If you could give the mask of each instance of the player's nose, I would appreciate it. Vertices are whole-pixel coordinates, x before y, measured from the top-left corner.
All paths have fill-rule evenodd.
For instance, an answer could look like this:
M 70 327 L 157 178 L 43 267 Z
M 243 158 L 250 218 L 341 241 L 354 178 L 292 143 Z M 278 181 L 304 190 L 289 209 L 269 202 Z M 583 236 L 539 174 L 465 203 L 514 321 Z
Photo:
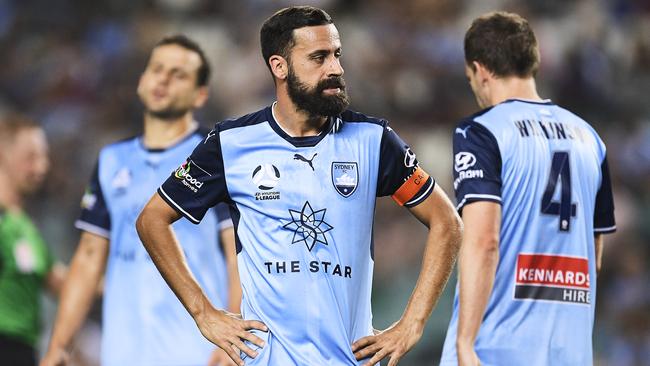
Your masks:
M 334 56 L 329 63 L 328 76 L 341 76 L 344 74 L 344 70 L 342 66 L 339 58 L 335 57 Z

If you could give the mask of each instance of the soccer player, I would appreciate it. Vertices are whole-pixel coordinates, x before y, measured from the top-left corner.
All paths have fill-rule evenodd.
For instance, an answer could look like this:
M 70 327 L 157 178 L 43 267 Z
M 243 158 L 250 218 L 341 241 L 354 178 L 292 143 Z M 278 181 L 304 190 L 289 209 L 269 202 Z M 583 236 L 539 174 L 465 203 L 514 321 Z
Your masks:
M 615 231 L 613 200 L 604 143 L 589 124 L 574 114 L 540 97 L 536 90 L 535 78 L 540 58 L 535 35 L 526 20 L 513 13 L 495 12 L 481 16 L 474 21 L 465 35 L 465 71 L 479 106 L 485 109 L 461 121 L 453 134 L 455 193 L 465 229 L 459 259 L 459 282 L 452 316 L 443 350 L 441 365 L 592 365 L 592 334 L 596 288 L 596 276 L 602 254 L 603 234 Z
M 189 154 L 197 143 L 204 140 L 206 135 L 193 118 L 193 110 L 202 106 L 208 97 L 209 65 L 200 47 L 186 36 L 178 35 L 162 39 L 152 50 L 148 63 L 140 79 L 137 91 L 144 106 L 144 135 L 110 144 L 102 149 L 94 172 L 82 202 L 82 213 L 75 226 L 83 231 L 71 265 L 70 274 L 65 284 L 49 348 L 41 365 L 56 365 L 66 360 L 65 350 L 82 323 L 94 298 L 94 290 L 101 278 L 105 276 L 101 362 L 103 366 L 117 365 L 206 365 L 216 347 L 202 337 L 193 322 L 163 280 L 140 242 L 135 229 L 135 220 L 147 199 L 173 168 Z M 226 211 L 225 218 L 219 218 L 217 211 L 211 210 L 198 228 L 188 222 L 179 222 L 172 228 L 182 242 L 190 266 L 211 300 L 220 306 L 236 309 L 239 301 L 233 229 Z M 222 363 L 227 355 L 220 350 Z M 230 281 L 226 269 L 232 274 Z M 228 296 L 227 288 L 233 289 Z
M 65 266 L 54 261 L 52 254 L 42 238 L 39 232 L 23 209 L 24 198 L 42 185 L 49 166 L 48 147 L 44 132 L 38 125 L 22 116 L 8 115 L 0 118 L 0 360 L 3 365 L 22 366 L 36 366 L 35 345 L 40 334 L 40 294 L 44 288 L 54 295 L 58 295 L 65 276 Z
M 161 186 L 140 215 L 137 226 L 142 240 L 162 274 L 191 314 L 204 335 L 227 352 L 240 365 L 374 365 L 387 356 L 393 366 L 419 340 L 426 322 L 447 280 L 457 253 L 460 237 L 460 220 L 444 192 L 419 165 L 415 155 L 385 121 L 347 110 L 349 102 L 340 61 L 342 50 L 338 31 L 329 15 L 320 9 L 305 6 L 282 9 L 266 20 L 261 30 L 262 53 L 275 81 L 277 102 L 256 112 L 217 124 L 207 138 L 199 144 L 183 165 Z M 391 196 L 429 228 L 419 279 L 401 319 L 387 330 L 373 334 L 370 297 L 373 268 L 373 215 L 377 196 Z M 214 307 L 192 276 L 179 245 L 169 228 L 182 216 L 194 223 L 201 223 L 207 209 L 219 202 L 228 202 L 236 226 L 237 256 L 243 292 L 242 318 Z M 403 245 L 414 245 L 405 238 Z

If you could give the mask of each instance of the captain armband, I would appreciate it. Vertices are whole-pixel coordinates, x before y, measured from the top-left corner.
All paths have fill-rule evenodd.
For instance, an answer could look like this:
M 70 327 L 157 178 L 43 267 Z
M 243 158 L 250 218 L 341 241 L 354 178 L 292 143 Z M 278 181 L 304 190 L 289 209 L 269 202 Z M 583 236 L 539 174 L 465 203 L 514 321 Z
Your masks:
M 419 203 L 429 195 L 433 189 L 434 183 L 433 179 L 422 168 L 418 166 L 415 170 L 397 190 L 391 197 L 392 197 L 395 202 L 401 206 L 411 207 Z

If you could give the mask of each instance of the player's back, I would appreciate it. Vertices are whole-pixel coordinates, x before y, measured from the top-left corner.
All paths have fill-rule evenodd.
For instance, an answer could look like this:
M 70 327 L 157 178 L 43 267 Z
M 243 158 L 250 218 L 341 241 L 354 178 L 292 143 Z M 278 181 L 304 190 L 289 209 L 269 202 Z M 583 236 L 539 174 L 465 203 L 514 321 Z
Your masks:
M 594 229 L 596 200 L 603 179 L 604 145 L 594 130 L 584 121 L 570 112 L 549 102 L 508 100 L 461 123 L 456 131 L 464 131 L 465 137 L 455 135 L 455 139 L 475 139 L 471 135 L 482 135 L 486 151 L 492 149 L 498 160 L 490 163 L 476 151 L 456 151 L 456 188 L 459 193 L 459 208 L 475 200 L 489 200 L 501 202 L 502 212 L 498 265 L 493 290 L 477 339 L 476 350 L 485 365 L 592 365 L 591 340 L 596 290 L 595 275 Z M 456 297 L 454 314 L 447 337 L 443 364 L 447 361 L 456 336 L 458 301 Z M 493 182 L 475 190 L 465 188 L 491 178 Z M 455 147 L 466 143 L 461 140 Z M 598 227 L 596 231 L 608 228 Z

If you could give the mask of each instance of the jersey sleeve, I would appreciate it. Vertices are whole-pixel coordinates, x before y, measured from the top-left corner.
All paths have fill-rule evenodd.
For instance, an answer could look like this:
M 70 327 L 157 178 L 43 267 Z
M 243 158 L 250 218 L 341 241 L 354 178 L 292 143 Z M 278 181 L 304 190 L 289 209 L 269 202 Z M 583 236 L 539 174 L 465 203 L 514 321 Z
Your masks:
M 501 168 L 502 164 L 500 152 L 496 139 L 492 133 L 480 124 L 472 121 L 464 121 L 455 129 L 453 137 L 453 150 L 454 156 L 453 167 L 454 187 L 457 203 L 457 209 L 460 213 L 463 207 L 469 203 L 477 201 L 491 201 L 501 203 Z
M 201 221 L 208 209 L 220 202 L 225 202 L 229 198 L 225 181 L 225 175 L 217 125 L 214 130 L 209 133 L 204 140 L 197 145 L 192 153 L 181 166 L 176 169 L 171 175 L 158 189 L 158 194 L 172 207 L 180 214 L 197 225 Z
M 616 231 L 616 226 L 614 214 L 614 205 L 607 157 L 605 156 L 601 165 L 601 185 L 597 193 L 596 197 L 594 215 L 594 233 L 612 233 Z
M 110 217 L 99 177 L 99 159 L 93 171 L 90 181 L 81 199 L 81 213 L 79 218 L 75 223 L 75 227 L 81 230 L 86 231 L 109 239 L 111 227 Z
M 395 131 L 386 124 L 383 131 L 380 149 L 380 156 L 377 191 L 377 196 L 391 196 L 395 202 L 402 206 L 409 207 L 414 207 L 426 199 L 431 193 L 435 185 L 435 180 L 421 168 L 415 154 L 405 142 L 399 137 Z
M 216 213 L 219 230 L 224 230 L 234 226 L 232 219 L 231 219 L 229 207 L 226 203 L 219 203 L 215 208 L 215 213 Z

